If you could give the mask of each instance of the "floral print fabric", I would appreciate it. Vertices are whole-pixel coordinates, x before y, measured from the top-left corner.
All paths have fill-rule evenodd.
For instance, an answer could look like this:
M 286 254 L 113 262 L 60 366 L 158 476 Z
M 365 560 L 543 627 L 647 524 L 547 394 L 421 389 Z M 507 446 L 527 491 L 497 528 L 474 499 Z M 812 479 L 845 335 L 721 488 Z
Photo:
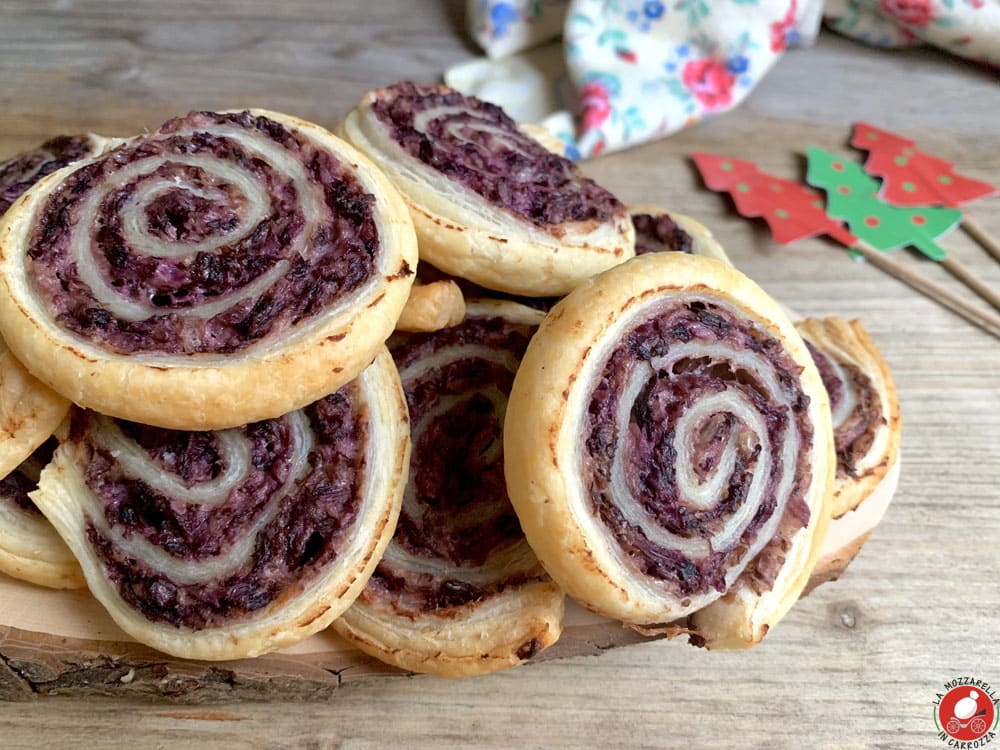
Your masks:
M 738 105 L 789 46 L 814 37 L 822 12 L 833 29 L 867 42 L 884 46 L 908 46 L 924 40 L 969 58 L 1000 64 L 1000 0 L 826 0 L 752 0 L 469 0 L 469 26 L 490 57 L 508 55 L 553 39 L 561 32 L 564 69 L 543 71 L 518 80 L 505 80 L 500 67 L 492 77 L 466 64 L 449 71 L 446 81 L 467 93 L 481 95 L 505 107 L 523 110 L 525 98 L 543 96 L 539 87 L 549 85 L 574 92 L 575 123 L 562 111 L 550 126 L 568 145 L 569 156 L 584 157 L 622 148 L 666 135 Z
M 536 81 L 569 80 L 576 93 L 576 132 L 566 132 L 564 116 L 558 135 L 568 142 L 570 156 L 585 157 L 635 144 L 677 131 L 705 117 L 736 107 L 788 46 L 814 34 L 818 19 L 819 0 L 553 0 L 469 0 L 469 28 L 492 59 L 526 49 L 562 33 L 565 71 L 534 76 Z M 446 75 L 446 81 L 469 94 L 484 94 L 487 87 L 494 102 L 517 109 L 523 106 L 526 81 L 510 81 L 506 91 L 499 67 L 495 78 L 483 77 L 483 68 L 464 65 Z
M 836 31 L 873 45 L 884 47 L 906 47 L 924 43 L 932 44 L 958 56 L 1000 67 L 1000 3 L 996 0 L 827 0 L 825 11 L 827 24 Z

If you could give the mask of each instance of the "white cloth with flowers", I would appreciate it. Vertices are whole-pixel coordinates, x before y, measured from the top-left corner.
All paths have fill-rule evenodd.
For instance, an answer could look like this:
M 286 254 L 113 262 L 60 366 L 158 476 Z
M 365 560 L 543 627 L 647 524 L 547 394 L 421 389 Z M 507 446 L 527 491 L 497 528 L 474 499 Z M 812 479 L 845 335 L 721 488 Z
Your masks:
M 986 64 L 1000 65 L 1000 0 L 826 0 L 780 0 L 468 0 L 469 30 L 489 57 L 459 65 L 446 72 L 445 81 L 459 90 L 498 103 L 521 121 L 542 121 L 567 143 L 569 156 L 580 158 L 641 143 L 668 134 L 738 105 L 790 45 L 813 40 L 823 13 L 830 28 L 878 46 L 907 46 L 924 41 Z

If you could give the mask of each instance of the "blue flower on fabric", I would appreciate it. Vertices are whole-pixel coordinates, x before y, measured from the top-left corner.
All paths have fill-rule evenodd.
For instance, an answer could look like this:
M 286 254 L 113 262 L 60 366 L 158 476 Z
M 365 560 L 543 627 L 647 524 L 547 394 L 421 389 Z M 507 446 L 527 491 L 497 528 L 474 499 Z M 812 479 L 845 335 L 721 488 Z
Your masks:
M 508 26 L 518 20 L 518 13 L 516 9 L 512 4 L 505 2 L 500 2 L 490 8 L 490 18 L 493 28 L 495 39 L 504 36 L 507 32 Z
M 743 55 L 737 55 L 730 58 L 729 59 L 726 64 L 729 71 L 734 74 L 740 74 L 746 72 L 749 66 L 749 59 Z
M 646 17 L 651 20 L 657 20 L 661 18 L 665 9 L 665 5 L 657 0 L 649 0 L 643 4 L 643 12 Z
M 682 58 L 687 57 L 690 53 L 690 47 L 686 44 L 680 44 L 676 49 L 676 53 L 678 57 Z

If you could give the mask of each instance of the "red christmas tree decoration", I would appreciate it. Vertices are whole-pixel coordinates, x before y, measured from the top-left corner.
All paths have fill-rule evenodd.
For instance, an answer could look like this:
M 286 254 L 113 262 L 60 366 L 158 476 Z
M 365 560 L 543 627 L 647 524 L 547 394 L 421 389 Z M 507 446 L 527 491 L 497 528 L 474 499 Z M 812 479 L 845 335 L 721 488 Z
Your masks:
M 890 204 L 903 207 L 935 205 L 956 207 L 974 200 L 998 194 L 1000 190 L 995 185 L 965 177 L 955 172 L 953 163 L 917 150 L 913 141 L 862 122 L 854 124 L 851 145 L 869 153 L 864 169 L 870 174 L 883 180 L 879 197 Z
M 840 222 L 829 217 L 826 212 L 822 193 L 797 182 L 776 177 L 762 172 L 751 162 L 704 153 L 694 153 L 692 157 L 707 187 L 713 191 L 730 193 L 739 213 L 748 218 L 760 217 L 766 221 L 776 241 L 785 245 L 800 239 L 826 234 L 850 248 L 857 242 L 855 236 L 844 228 Z

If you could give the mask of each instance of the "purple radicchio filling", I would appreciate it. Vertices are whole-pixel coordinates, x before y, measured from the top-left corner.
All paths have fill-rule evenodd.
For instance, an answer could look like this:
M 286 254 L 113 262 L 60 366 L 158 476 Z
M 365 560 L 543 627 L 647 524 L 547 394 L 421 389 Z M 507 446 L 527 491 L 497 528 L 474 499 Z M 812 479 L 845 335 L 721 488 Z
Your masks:
M 18 155 L 7 161 L 0 163 L 0 215 L 1 217 L 20 196 L 43 178 L 64 167 L 93 155 L 94 151 L 94 144 L 88 135 L 71 135 L 52 138 L 37 148 Z
M 440 87 L 402 82 L 383 90 L 371 106 L 374 114 L 389 130 L 391 137 L 411 156 L 474 192 L 491 203 L 541 227 L 551 228 L 567 222 L 606 222 L 624 213 L 624 206 L 611 193 L 584 176 L 570 160 L 552 153 L 520 131 L 513 120 L 495 105 Z M 424 130 L 415 126 L 415 117 L 441 109 L 441 115 L 430 118 Z
M 15 469 L 0 481 L 0 502 L 11 504 L 26 512 L 42 517 L 41 513 L 33 501 L 29 498 L 28 493 L 37 489 L 39 476 L 42 470 L 51 460 L 58 443 L 55 437 L 50 437 Z
M 636 235 L 635 248 L 636 256 L 655 252 L 672 251 L 693 254 L 693 238 L 666 213 L 655 215 L 647 214 L 633 214 L 631 218 L 634 226 Z
M 732 390 L 749 403 L 765 424 L 770 446 L 779 446 L 794 421 L 799 437 L 794 478 L 776 534 L 743 572 L 757 592 L 771 589 L 794 533 L 809 522 L 810 512 L 804 497 L 811 480 L 809 457 L 813 431 L 808 416 L 809 398 L 802 390 L 798 377 L 800 369 L 777 341 L 732 307 L 712 298 L 671 299 L 625 335 L 606 361 L 601 379 L 591 395 L 583 451 L 582 473 L 594 512 L 617 541 L 628 563 L 639 573 L 659 581 L 666 590 L 681 598 L 725 590 L 727 570 L 741 559 L 760 531 L 779 509 L 778 486 L 784 467 L 776 449 L 759 498 L 748 497 L 751 481 L 760 464 L 761 440 L 739 414 L 720 410 L 701 422 L 692 438 L 693 473 L 702 480 L 721 465 L 727 445 L 734 436 L 735 461 L 724 490 L 710 508 L 698 508 L 686 503 L 679 483 L 674 429 L 687 410 L 702 399 Z M 627 520 L 612 495 L 612 467 L 617 451 L 625 451 L 625 470 L 629 487 L 645 515 L 668 532 L 684 538 L 709 540 L 743 503 L 756 502 L 757 510 L 741 535 L 723 548 L 715 547 L 702 559 L 690 559 L 678 549 L 666 549 L 650 540 L 640 526 Z M 616 424 L 620 398 L 634 368 L 690 343 L 709 345 L 725 344 L 762 362 L 778 376 L 783 404 L 752 373 L 734 363 L 695 354 L 677 359 L 669 369 L 652 369 L 628 413 L 628 425 L 623 429 Z
M 255 612 L 295 596 L 333 562 L 350 541 L 360 509 L 369 419 L 355 382 L 303 409 L 313 439 L 302 474 L 292 478 L 294 448 L 288 416 L 240 427 L 238 437 L 248 445 L 250 462 L 235 486 L 217 506 L 200 505 L 171 499 L 142 479 L 129 474 L 107 448 L 96 444 L 89 430 L 93 414 L 74 408 L 71 433 L 87 484 L 97 500 L 107 526 L 129 539 L 137 535 L 180 561 L 209 561 L 238 543 L 263 519 L 247 557 L 220 579 L 197 583 L 181 583 L 122 549 L 92 519 L 86 534 L 120 596 L 149 620 L 198 629 L 208 628 L 247 618 Z M 117 427 L 140 447 L 154 472 L 168 474 L 188 487 L 211 481 L 226 471 L 219 433 L 175 431 L 116 421 Z
M 381 249 L 373 211 L 374 199 L 332 154 L 278 122 L 248 113 L 218 114 L 202 112 L 171 120 L 154 133 L 129 142 L 69 175 L 40 208 L 28 244 L 28 270 L 34 286 L 57 324 L 113 352 L 183 354 L 236 352 L 314 318 L 372 278 Z M 225 132 L 226 128 L 279 149 L 305 172 L 305 179 L 321 191 L 317 215 L 308 215 L 293 179 L 255 150 Z M 101 303 L 80 272 L 72 247 L 82 233 L 86 259 L 110 293 L 124 304 L 143 306 L 143 315 L 123 315 Z M 254 211 L 244 188 L 227 178 L 235 170 L 265 196 Z M 142 241 L 155 246 L 146 254 L 129 245 L 138 225 Z M 199 317 L 198 307 L 222 301 L 221 309 Z M 254 282 L 266 283 L 263 288 L 245 292 Z M 241 219 L 248 221 L 246 231 L 239 231 Z M 97 206 L 87 205 L 96 196 Z
M 881 401 L 870 378 L 854 363 L 838 360 L 837 364 L 846 377 L 846 381 L 841 379 L 832 361 L 830 353 L 805 340 L 807 347 L 816 365 L 829 397 L 832 412 L 837 413 L 837 407 L 845 400 L 847 389 L 852 390 L 854 397 L 854 407 L 844 419 L 833 426 L 838 476 L 858 478 L 857 464 L 870 450 L 879 427 L 885 424 Z
M 476 356 L 448 358 L 449 349 L 473 344 L 511 353 L 519 361 L 535 328 L 512 324 L 499 317 L 469 317 L 459 325 L 429 334 L 394 334 L 389 346 L 402 376 L 412 426 L 425 425 L 419 433 L 414 431 L 408 492 L 413 491 L 417 513 L 405 502 L 392 543 L 406 552 L 451 566 L 468 567 L 488 565 L 491 556 L 523 539 L 519 522 L 507 495 L 500 450 L 503 429 L 493 402 L 485 393 L 494 387 L 506 400 L 515 374 L 502 365 Z M 389 605 L 397 613 L 415 616 L 428 611 L 444 612 L 448 608 L 486 599 L 507 587 L 542 578 L 539 569 L 506 577 L 500 575 L 487 585 L 400 568 L 383 558 L 361 598 L 369 603 Z M 406 368 L 443 352 L 447 363 L 414 377 L 407 377 Z M 443 412 L 424 419 L 451 397 L 459 397 Z

